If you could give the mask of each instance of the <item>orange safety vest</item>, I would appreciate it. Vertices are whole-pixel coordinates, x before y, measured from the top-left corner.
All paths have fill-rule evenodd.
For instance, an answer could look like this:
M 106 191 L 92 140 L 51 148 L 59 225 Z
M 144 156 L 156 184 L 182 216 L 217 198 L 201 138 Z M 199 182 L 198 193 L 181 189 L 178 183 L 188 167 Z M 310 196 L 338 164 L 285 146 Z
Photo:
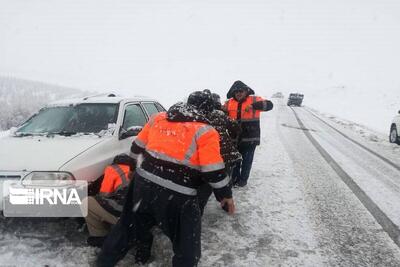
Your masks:
M 238 116 L 238 112 L 239 102 L 233 98 L 232 98 L 225 102 L 225 108 L 227 109 L 229 117 L 234 120 L 247 121 L 258 121 L 260 118 L 261 110 L 256 110 L 252 108 L 251 108 L 247 111 L 246 112 L 246 108 L 253 104 L 253 103 L 265 100 L 261 97 L 255 96 L 248 96 L 244 102 L 242 102 L 241 109 L 241 115 L 239 119 Z
M 135 140 L 134 143 L 145 150 L 152 158 L 170 162 L 193 169 L 195 173 L 201 172 L 203 173 L 224 170 L 225 166 L 220 153 L 219 134 L 212 126 L 202 122 L 174 122 L 168 121 L 166 113 L 162 112 L 154 116 L 144 127 Z M 189 181 L 187 186 L 183 186 L 174 182 L 155 175 L 148 170 L 137 166 L 136 172 L 142 177 L 162 186 L 181 193 L 189 195 L 196 195 L 197 191 L 196 188 L 190 187 L 190 174 L 188 174 Z M 225 182 L 215 183 L 216 188 L 226 186 Z M 180 179 L 178 173 L 176 179 Z M 211 187 L 214 184 L 210 183 Z
M 107 194 L 112 193 L 126 186 L 128 186 L 129 182 L 130 167 L 128 165 L 118 164 L 113 164 L 106 167 L 104 173 L 104 178 L 101 185 L 100 192 L 100 193 L 104 193 Z

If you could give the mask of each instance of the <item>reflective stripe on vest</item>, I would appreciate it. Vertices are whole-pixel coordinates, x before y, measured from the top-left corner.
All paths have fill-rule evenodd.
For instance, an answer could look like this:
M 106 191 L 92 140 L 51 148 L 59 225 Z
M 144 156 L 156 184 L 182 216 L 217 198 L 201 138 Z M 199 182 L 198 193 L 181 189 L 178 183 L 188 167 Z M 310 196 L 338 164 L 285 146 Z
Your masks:
M 137 145 L 142 148 L 145 148 L 145 146 L 144 142 L 143 142 L 137 138 L 133 141 L 137 144 L 135 145 Z
M 212 127 L 208 125 L 204 125 L 197 130 L 193 137 L 190 145 L 187 149 L 184 155 L 184 160 L 179 160 L 169 156 L 161 152 L 155 151 L 148 149 L 145 151 L 148 153 L 154 158 L 170 162 L 181 165 L 183 165 L 202 172 L 208 172 L 217 170 L 225 168 L 224 162 L 219 163 L 206 165 L 202 166 L 194 165 L 190 163 L 190 160 L 197 149 L 197 140 L 204 134 L 208 131 L 212 129 Z
M 246 100 L 245 101 L 241 103 L 241 116 L 240 121 L 259 121 L 260 115 L 260 111 L 253 108 L 251 111 L 247 112 L 245 110 L 246 108 L 255 103 L 258 101 L 258 97 L 254 96 L 248 96 Z M 226 106 L 228 111 L 228 114 L 231 119 L 238 120 L 238 114 L 239 102 L 237 101 L 233 98 L 232 98 L 227 101 L 227 102 Z
M 106 198 L 105 200 L 109 206 L 113 208 L 113 209 L 117 211 L 122 212 L 123 208 L 123 206 L 119 204 L 114 199 Z
M 183 163 L 188 166 L 190 164 L 190 160 L 197 148 L 197 141 L 203 134 L 212 129 L 212 127 L 208 125 L 204 125 L 196 131 L 195 135 L 193 136 L 191 144 L 187 150 L 185 154 Z
M 216 183 L 209 183 L 211 187 L 215 189 L 219 189 L 224 187 L 229 184 L 230 180 L 230 178 L 231 177 L 227 176 L 223 180 Z
M 134 159 L 137 160 L 139 156 L 139 154 L 136 154 L 132 152 L 131 151 L 129 156 Z
M 194 165 L 189 162 L 177 160 L 162 153 L 154 151 L 148 150 L 146 152 L 156 159 L 158 159 L 170 162 L 177 164 L 186 166 L 199 171 L 202 172 L 210 172 L 223 169 L 225 168 L 225 164 L 223 162 L 219 163 L 211 164 L 207 165 L 199 166 Z
M 121 183 L 123 186 L 127 186 L 128 184 L 128 179 L 125 173 L 119 165 L 115 164 L 111 165 L 111 166 L 118 174 L 121 179 Z
M 136 170 L 137 174 L 146 179 L 156 184 L 169 189 L 185 195 L 196 196 L 197 194 L 197 190 L 193 188 L 186 187 L 175 183 L 169 180 L 162 178 L 151 173 L 139 167 Z
M 146 152 L 150 154 L 154 158 L 170 162 L 189 167 L 200 171 L 201 170 L 200 166 L 196 166 L 189 163 L 187 163 L 184 161 L 179 160 L 171 157 L 163 153 L 155 151 L 150 150 L 146 150 Z

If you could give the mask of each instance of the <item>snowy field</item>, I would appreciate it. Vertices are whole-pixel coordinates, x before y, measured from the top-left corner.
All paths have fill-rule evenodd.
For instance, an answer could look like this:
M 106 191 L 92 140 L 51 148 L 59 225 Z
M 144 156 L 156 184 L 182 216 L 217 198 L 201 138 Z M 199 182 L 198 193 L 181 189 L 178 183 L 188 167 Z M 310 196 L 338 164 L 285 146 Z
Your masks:
M 367 155 L 351 146 L 320 123 L 303 107 L 294 110 L 304 122 L 306 129 L 302 129 L 297 122 L 293 111 L 285 105 L 284 101 L 273 99 L 275 106 L 274 110 L 262 115 L 262 145 L 257 148 L 253 167 L 248 187 L 234 190 L 237 212 L 234 216 L 227 216 L 219 207 L 215 200 L 210 201 L 203 217 L 201 266 L 400 266 L 400 250 L 376 221 L 316 150 L 305 136 L 304 131 L 310 132 L 343 166 L 393 220 L 400 225 L 396 205 L 391 205 L 391 201 L 398 203 L 400 194 L 397 190 L 399 182 L 394 179 L 397 174 Z M 90 266 L 94 261 L 99 250 L 86 246 L 85 242 L 87 235 L 75 220 L 70 219 L 48 220 L 16 219 L 2 218 L 0 224 L 0 263 L 21 266 Z M 400 164 L 400 146 L 389 144 L 385 135 L 381 135 L 358 124 L 311 110 L 335 127 L 361 142 Z M 153 249 L 153 260 L 148 266 L 170 266 L 172 251 L 169 241 L 156 230 L 156 237 Z M 132 250 L 118 266 L 133 266 L 133 250 Z M 386 172 L 381 182 L 373 172 L 380 169 Z M 358 162 L 357 158 L 365 159 L 369 166 L 363 166 L 364 162 Z M 362 171 L 365 181 L 356 175 Z M 385 193 L 385 198 L 376 193 Z

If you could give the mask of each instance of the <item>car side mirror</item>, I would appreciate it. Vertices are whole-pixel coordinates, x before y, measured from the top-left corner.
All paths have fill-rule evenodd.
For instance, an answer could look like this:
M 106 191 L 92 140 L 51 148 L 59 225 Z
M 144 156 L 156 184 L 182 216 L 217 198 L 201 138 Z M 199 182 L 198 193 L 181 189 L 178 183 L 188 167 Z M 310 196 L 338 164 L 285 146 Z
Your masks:
M 398 114 L 400 114 L 400 110 L 399 109 Z
M 125 139 L 129 137 L 137 136 L 143 128 L 142 126 L 134 126 L 132 127 L 131 127 L 126 130 L 121 127 L 119 138 L 120 140 Z

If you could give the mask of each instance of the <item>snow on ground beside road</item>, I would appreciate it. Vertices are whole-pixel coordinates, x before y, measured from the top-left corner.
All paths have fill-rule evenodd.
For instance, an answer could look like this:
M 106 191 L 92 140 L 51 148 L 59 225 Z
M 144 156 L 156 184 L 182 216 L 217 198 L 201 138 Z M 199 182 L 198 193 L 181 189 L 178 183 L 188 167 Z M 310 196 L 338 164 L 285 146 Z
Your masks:
M 396 144 L 393 144 L 388 141 L 389 138 L 388 133 L 382 133 L 369 128 L 366 126 L 347 120 L 338 117 L 330 114 L 306 107 L 303 108 L 310 111 L 322 119 L 330 125 L 337 129 L 347 136 L 372 150 L 377 152 L 381 155 L 389 159 L 396 164 L 400 165 L 400 146 Z
M 370 93 L 374 90 L 367 90 L 364 88 L 349 88 L 345 86 L 338 86 L 329 88 L 307 92 L 307 90 L 304 91 L 304 98 L 303 105 L 305 105 L 330 114 L 355 122 L 365 125 L 372 129 L 380 132 L 384 134 L 388 134 L 391 121 L 400 109 L 400 89 L 389 91 L 385 91 L 385 89 L 378 93 Z
M 388 132 L 383 133 L 376 130 L 372 129 L 367 126 L 336 116 L 329 113 L 323 112 L 321 112 L 315 109 L 311 108 L 310 109 L 310 110 L 319 116 L 326 120 L 327 119 L 332 122 L 336 124 L 338 127 L 347 129 L 363 138 L 372 142 L 377 142 L 388 141 Z

